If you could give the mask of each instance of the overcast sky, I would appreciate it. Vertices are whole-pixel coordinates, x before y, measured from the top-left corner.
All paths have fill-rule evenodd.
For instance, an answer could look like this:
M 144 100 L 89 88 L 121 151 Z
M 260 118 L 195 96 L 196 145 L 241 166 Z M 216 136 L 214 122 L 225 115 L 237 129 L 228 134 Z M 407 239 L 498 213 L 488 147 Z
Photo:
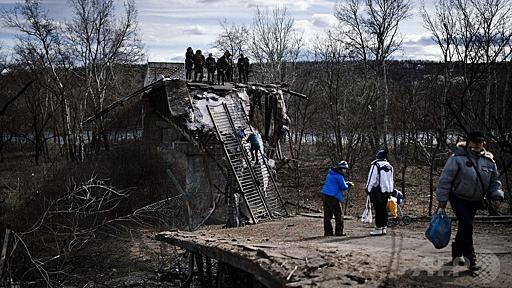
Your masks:
M 313 39 L 314 35 L 322 33 L 336 23 L 336 19 L 333 15 L 334 7 L 336 0 L 136 0 L 139 16 L 139 22 L 142 36 L 149 61 L 183 61 L 185 51 L 188 46 L 208 52 L 220 31 L 219 21 L 226 19 L 237 24 L 250 25 L 257 6 L 273 8 L 278 6 L 287 8 L 290 14 L 295 20 L 295 28 L 304 35 L 305 40 Z M 420 0 L 413 0 L 413 7 L 412 16 L 401 25 L 401 33 L 404 40 L 402 49 L 393 56 L 397 59 L 417 59 L 440 60 L 438 50 L 432 42 L 428 33 L 422 26 L 419 14 Z M 42 0 L 44 6 L 55 20 L 63 21 L 69 18 L 71 12 L 66 0 Z M 14 32 L 3 27 L 0 31 L 0 39 L 6 47 L 14 45 Z M 16 1 L 10 0 L 0 0 L 0 8 L 11 8 Z M 425 0 L 428 9 L 431 4 L 431 0 Z

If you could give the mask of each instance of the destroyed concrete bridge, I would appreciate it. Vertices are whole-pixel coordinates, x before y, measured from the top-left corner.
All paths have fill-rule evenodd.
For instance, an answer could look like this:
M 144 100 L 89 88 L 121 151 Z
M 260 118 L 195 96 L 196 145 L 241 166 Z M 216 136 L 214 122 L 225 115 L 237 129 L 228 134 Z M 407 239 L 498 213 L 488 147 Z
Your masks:
M 132 95 L 142 95 L 143 107 L 144 142 L 161 156 L 173 185 L 187 200 L 183 216 L 188 218 L 186 227 L 154 235 L 153 239 L 184 249 L 189 254 L 188 277 L 182 283 L 182 287 L 187 287 L 197 280 L 204 287 L 237 287 L 227 275 L 238 275 L 248 287 L 337 287 L 358 285 L 362 287 L 397 286 L 406 287 L 451 285 L 455 287 L 475 285 L 475 277 L 468 276 L 462 268 L 442 265 L 449 261 L 449 252 L 435 249 L 424 238 L 423 232 L 426 224 L 421 222 L 391 230 L 386 237 L 370 237 L 366 226 L 355 219 L 346 218 L 345 229 L 350 237 L 323 237 L 321 214 L 290 217 L 276 184 L 273 168 L 282 157 L 279 141 L 287 131 L 290 122 L 286 112 L 285 97 L 306 97 L 288 90 L 286 86 L 260 83 L 216 85 L 186 82 L 180 79 L 179 66 L 156 65 L 154 70 L 149 64 L 145 87 Z M 492 255 L 508 255 L 512 249 L 512 243 L 507 236 L 477 234 L 476 239 L 493 245 L 485 246 L 490 263 L 500 265 Z M 239 137 L 239 130 L 246 132 L 258 131 L 263 145 L 259 164 L 249 160 L 247 145 Z M 505 287 L 508 279 L 512 279 L 511 261 L 506 261 L 508 266 L 489 270 L 485 277 L 476 280 L 494 287 Z
M 466 267 L 451 266 L 450 248 L 436 249 L 424 238 L 424 230 L 427 225 L 427 221 L 415 222 L 410 225 L 391 228 L 386 237 L 373 237 L 368 234 L 369 226 L 349 217 L 345 219 L 345 229 L 349 235 L 345 237 L 334 236 L 324 237 L 321 214 L 305 214 L 298 216 L 238 228 L 222 229 L 218 226 L 206 227 L 194 232 L 177 231 L 157 233 L 154 239 L 191 251 L 190 278 L 201 280 L 203 287 L 237 287 L 227 284 L 222 272 L 227 271 L 259 284 L 243 283 L 249 287 L 326 287 L 330 288 L 350 286 L 361 287 L 507 287 L 512 276 L 511 256 L 512 244 L 509 236 L 505 234 L 499 236 L 486 233 L 484 228 L 490 224 L 477 221 L 475 239 L 476 247 L 485 270 L 476 277 L 468 272 Z

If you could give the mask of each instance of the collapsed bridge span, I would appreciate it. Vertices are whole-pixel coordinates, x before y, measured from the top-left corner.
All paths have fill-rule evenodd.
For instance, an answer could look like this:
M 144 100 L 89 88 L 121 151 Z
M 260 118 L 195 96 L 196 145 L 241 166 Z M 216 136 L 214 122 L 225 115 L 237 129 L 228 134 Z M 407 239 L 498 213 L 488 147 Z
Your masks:
M 367 235 L 370 227 L 355 219 L 345 218 L 345 227 L 349 237 L 323 236 L 323 222 L 313 215 L 284 218 L 277 221 L 269 221 L 237 228 L 222 229 L 218 226 L 209 227 L 193 232 L 166 232 L 156 235 L 156 239 L 174 245 L 233 267 L 237 277 L 248 278 L 251 273 L 258 282 L 251 287 L 320 287 L 329 288 L 350 286 L 363 287 L 416 287 L 420 286 L 437 287 L 447 286 L 460 287 L 471 287 L 478 284 L 493 287 L 502 287 L 510 282 L 512 275 L 510 264 L 512 245 L 509 234 L 501 232 L 499 236 L 488 232 L 488 223 L 477 223 L 475 239 L 476 250 L 481 252 L 478 257 L 485 263 L 485 270 L 481 277 L 474 277 L 467 271 L 467 267 L 448 265 L 451 261 L 450 248 L 436 249 L 424 236 L 426 223 L 414 222 L 410 225 L 390 228 L 387 236 L 377 237 Z M 242 285 L 230 285 L 229 278 L 219 287 L 250 287 L 250 284 Z M 511 229 L 503 225 L 501 229 Z

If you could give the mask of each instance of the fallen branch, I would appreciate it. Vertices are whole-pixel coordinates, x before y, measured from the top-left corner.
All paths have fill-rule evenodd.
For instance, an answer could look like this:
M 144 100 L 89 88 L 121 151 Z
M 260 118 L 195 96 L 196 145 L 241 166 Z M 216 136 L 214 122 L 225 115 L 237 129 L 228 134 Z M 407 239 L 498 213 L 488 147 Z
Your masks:
M 30 273 L 38 272 L 46 287 L 61 287 L 57 275 L 67 274 L 63 269 L 70 259 L 69 255 L 81 248 L 99 233 L 109 234 L 107 229 L 124 228 L 126 222 L 132 222 L 142 226 L 159 222 L 166 222 L 167 216 L 176 213 L 177 202 L 184 196 L 179 195 L 148 204 L 144 206 L 118 216 L 119 208 L 131 198 L 128 190 L 119 190 L 106 184 L 102 181 L 93 178 L 82 184 L 77 184 L 71 179 L 68 183 L 66 192 L 56 198 L 45 202 L 46 206 L 36 219 L 33 225 L 24 231 L 12 233 L 14 241 L 7 261 L 14 263 L 19 262 L 19 257 L 27 259 L 26 265 L 32 268 L 22 270 L 23 275 L 17 275 L 15 280 L 26 279 Z M 38 250 L 38 245 L 32 245 L 40 241 L 45 238 L 45 246 L 49 249 Z M 14 267 L 19 265 L 11 265 L 7 264 L 8 267 Z M 3 259 L 0 263 L 4 267 Z
M 5 230 L 4 238 L 1 252 L 0 261 L 0 282 L 3 278 L 3 274 L 2 274 L 5 261 L 6 260 L 7 250 L 9 243 L 10 236 L 11 232 L 11 230 L 8 226 Z
M 289 274 L 286 279 L 288 281 L 290 280 L 293 274 L 298 268 L 298 266 L 295 266 L 294 268 Z

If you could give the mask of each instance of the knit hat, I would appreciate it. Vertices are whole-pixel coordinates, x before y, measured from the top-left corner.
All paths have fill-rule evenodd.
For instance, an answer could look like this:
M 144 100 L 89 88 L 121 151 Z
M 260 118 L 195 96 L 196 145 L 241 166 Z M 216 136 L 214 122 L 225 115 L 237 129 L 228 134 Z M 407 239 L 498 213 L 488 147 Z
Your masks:
M 469 142 L 476 142 L 476 143 L 485 141 L 485 136 L 482 132 L 478 131 L 472 131 L 467 134 L 466 140 Z
M 386 149 L 379 149 L 376 154 L 376 159 L 386 159 L 388 155 L 388 150 Z
M 337 164 L 337 168 L 344 169 L 349 169 L 349 167 L 348 163 L 344 160 L 342 161 Z

